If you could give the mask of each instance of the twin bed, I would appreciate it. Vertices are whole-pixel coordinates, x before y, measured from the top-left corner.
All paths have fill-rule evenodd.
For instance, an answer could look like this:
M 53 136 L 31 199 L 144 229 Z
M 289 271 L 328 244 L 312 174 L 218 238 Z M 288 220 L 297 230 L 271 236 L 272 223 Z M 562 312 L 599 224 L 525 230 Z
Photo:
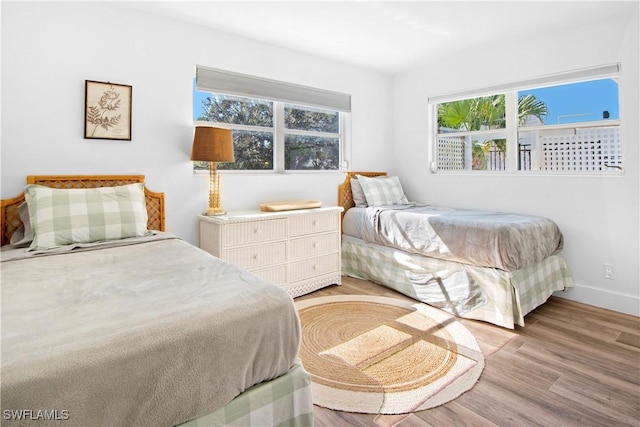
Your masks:
M 556 224 L 549 219 L 536 216 L 443 208 L 407 202 L 397 177 L 387 177 L 385 172 L 349 172 L 339 189 L 338 200 L 344 211 L 342 223 L 342 274 L 382 284 L 410 297 L 437 307 L 461 317 L 486 321 L 504 327 L 524 326 L 524 316 L 545 301 L 556 291 L 564 290 L 573 285 L 570 270 L 560 254 L 563 244 L 563 237 Z
M 187 426 L 212 425 L 312 425 L 313 415 L 309 376 L 300 365 L 297 355 L 301 337 L 298 317 L 291 297 L 285 291 L 164 232 L 164 195 L 144 188 L 144 176 L 57 176 L 28 178 L 26 210 L 24 196 L 2 201 L 2 403 L 3 425 Z

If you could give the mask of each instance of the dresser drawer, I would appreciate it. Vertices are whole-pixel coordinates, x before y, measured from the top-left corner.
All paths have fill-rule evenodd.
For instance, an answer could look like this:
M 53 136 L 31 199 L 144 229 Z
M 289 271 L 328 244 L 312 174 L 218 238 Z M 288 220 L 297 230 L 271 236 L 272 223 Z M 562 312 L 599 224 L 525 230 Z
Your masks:
M 282 286 L 288 283 L 287 276 L 287 269 L 285 264 L 276 266 L 254 270 L 249 270 L 254 274 L 259 277 L 272 283 L 277 285 Z
M 339 229 L 339 213 L 333 212 L 319 212 L 302 215 L 292 215 L 289 221 L 289 235 L 293 237 L 298 236 L 329 231 L 333 231 Z
M 248 246 L 234 249 L 229 249 L 225 251 L 224 259 L 229 262 L 240 266 L 249 269 L 267 265 L 286 262 L 287 258 L 287 242 L 279 242 L 252 246 Z
M 340 254 L 336 253 L 337 254 L 332 254 L 293 262 L 290 264 L 289 279 L 292 282 L 299 281 L 330 273 L 340 272 Z
M 228 224 L 222 238 L 222 242 L 223 246 L 230 246 L 286 239 L 287 237 L 287 221 L 285 217 L 280 219 L 266 220 L 250 222 L 243 222 Z
M 294 260 L 321 255 L 339 252 L 340 248 L 340 233 L 326 233 L 324 234 L 317 234 L 301 238 L 292 239 L 290 243 L 290 259 Z

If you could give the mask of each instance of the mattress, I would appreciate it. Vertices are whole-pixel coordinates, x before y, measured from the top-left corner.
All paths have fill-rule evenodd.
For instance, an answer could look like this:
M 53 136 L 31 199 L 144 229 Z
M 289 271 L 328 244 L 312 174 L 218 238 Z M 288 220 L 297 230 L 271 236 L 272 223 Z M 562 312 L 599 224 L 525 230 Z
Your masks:
M 560 252 L 563 245 L 563 237 L 557 225 L 550 219 L 537 216 L 487 211 L 455 209 L 423 205 L 413 204 L 381 207 L 351 208 L 345 213 L 343 221 L 343 233 L 369 242 L 391 247 L 411 253 L 484 267 L 498 268 L 507 271 L 516 271 L 539 262 L 550 256 Z
M 217 410 L 251 387 L 284 375 L 294 367 L 300 342 L 300 326 L 292 298 L 283 290 L 235 266 L 228 264 L 173 236 L 164 234 L 154 238 L 117 247 L 95 247 L 50 255 L 31 256 L 2 262 L 2 411 L 30 410 L 31 418 L 40 411 L 54 411 L 60 418 L 55 425 L 177 425 Z M 38 420 L 28 419 L 23 421 L 5 421 L 6 425 L 38 425 Z

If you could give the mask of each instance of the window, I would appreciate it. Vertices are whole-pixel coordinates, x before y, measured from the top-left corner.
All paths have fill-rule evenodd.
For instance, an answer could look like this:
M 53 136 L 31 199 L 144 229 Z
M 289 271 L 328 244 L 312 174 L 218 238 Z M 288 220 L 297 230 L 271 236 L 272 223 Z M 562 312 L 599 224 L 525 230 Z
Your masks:
M 432 138 L 434 155 L 432 171 L 541 171 L 567 173 L 596 173 L 621 171 L 623 163 L 621 146 L 617 76 L 619 65 L 609 66 L 552 76 L 483 91 L 474 97 L 472 93 L 429 99 L 429 107 L 434 125 Z
M 219 163 L 218 169 L 261 171 L 279 171 L 339 170 L 345 158 L 345 126 L 350 108 L 350 96 L 331 92 L 206 68 L 198 67 L 194 87 L 194 121 L 216 124 L 233 129 L 235 159 L 234 163 Z M 206 169 L 208 164 L 195 162 L 194 169 Z
M 439 104 L 437 108 L 438 126 L 438 144 L 439 166 L 444 169 L 451 170 L 504 170 L 506 162 L 506 136 L 505 95 L 493 95 L 491 96 L 473 98 Z

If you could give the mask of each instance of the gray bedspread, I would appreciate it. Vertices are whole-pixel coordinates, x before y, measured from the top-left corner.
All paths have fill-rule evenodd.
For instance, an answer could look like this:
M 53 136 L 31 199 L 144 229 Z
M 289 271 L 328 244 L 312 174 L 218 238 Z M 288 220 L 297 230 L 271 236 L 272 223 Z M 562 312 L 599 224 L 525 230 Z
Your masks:
M 411 253 L 484 267 L 498 268 L 507 271 L 515 271 L 541 261 L 551 255 L 561 251 L 563 244 L 563 237 L 558 227 L 552 220 L 537 216 L 486 211 L 454 209 L 421 205 L 402 205 L 398 206 L 376 207 L 365 208 L 363 215 L 359 215 L 365 219 L 360 229 L 361 236 L 355 236 L 369 242 L 396 248 Z M 350 209 L 345 216 L 345 221 L 350 221 L 348 216 Z
M 3 425 L 144 426 L 168 426 L 178 424 L 220 408 L 250 386 L 282 375 L 290 369 L 296 359 L 300 342 L 300 326 L 292 298 L 283 290 L 243 270 L 228 264 L 179 239 L 161 236 L 154 240 L 126 246 L 97 249 L 2 262 L 2 343 L 2 418 L 27 417 L 22 421 L 3 420 Z M 38 416 L 61 419 L 57 421 L 42 421 Z

